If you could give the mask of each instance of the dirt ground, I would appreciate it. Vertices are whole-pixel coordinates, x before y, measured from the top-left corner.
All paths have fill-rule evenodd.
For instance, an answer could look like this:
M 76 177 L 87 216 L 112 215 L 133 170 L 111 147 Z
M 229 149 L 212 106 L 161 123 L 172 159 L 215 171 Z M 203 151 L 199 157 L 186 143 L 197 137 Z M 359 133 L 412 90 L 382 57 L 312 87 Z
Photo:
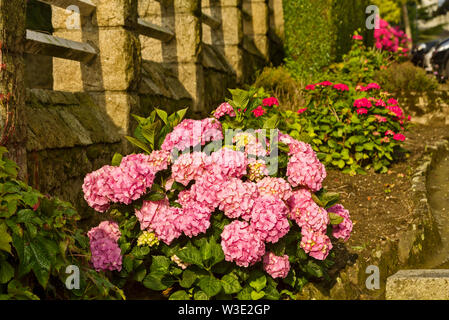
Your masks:
M 341 193 L 341 202 L 350 212 L 354 225 L 352 236 L 346 244 L 347 251 L 354 253 L 366 254 L 383 240 L 395 239 L 400 231 L 407 229 L 412 218 L 412 202 L 409 196 L 409 191 L 411 187 L 411 177 L 417 165 L 425 150 L 425 146 L 443 138 L 449 137 L 449 126 L 434 126 L 414 125 L 407 134 L 407 139 L 404 146 L 410 153 L 407 158 L 393 165 L 387 174 L 379 174 L 371 172 L 365 175 L 350 176 L 335 170 L 328 170 L 328 176 L 325 182 L 325 188 L 330 191 Z

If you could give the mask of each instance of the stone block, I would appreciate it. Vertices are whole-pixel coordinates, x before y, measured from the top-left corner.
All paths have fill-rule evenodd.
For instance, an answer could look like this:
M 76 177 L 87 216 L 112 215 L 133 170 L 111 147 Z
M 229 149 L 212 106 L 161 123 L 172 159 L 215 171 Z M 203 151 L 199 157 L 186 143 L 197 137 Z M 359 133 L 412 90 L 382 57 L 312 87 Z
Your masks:
M 96 2 L 97 8 L 96 13 L 94 16 L 94 24 L 101 27 L 132 26 L 136 23 L 137 19 L 137 0 L 97 0 Z
M 449 300 L 449 270 L 402 270 L 387 279 L 386 292 L 386 296 L 387 300 Z
M 131 135 L 131 114 L 134 110 L 138 109 L 138 94 L 133 94 L 121 92 L 113 92 L 107 91 L 105 92 L 99 92 L 91 93 L 91 96 L 97 105 L 106 113 L 108 117 L 113 123 L 118 130 L 119 134 L 124 135 Z
M 79 91 L 82 89 L 89 91 L 113 90 L 122 91 L 136 88 L 140 70 L 140 44 L 138 38 L 132 33 L 123 28 L 114 28 L 100 29 L 97 33 L 72 30 L 59 30 L 55 35 L 70 40 L 87 42 L 91 43 L 99 48 L 99 56 L 87 65 L 72 61 L 55 58 L 53 62 L 54 86 L 56 90 L 75 91 Z

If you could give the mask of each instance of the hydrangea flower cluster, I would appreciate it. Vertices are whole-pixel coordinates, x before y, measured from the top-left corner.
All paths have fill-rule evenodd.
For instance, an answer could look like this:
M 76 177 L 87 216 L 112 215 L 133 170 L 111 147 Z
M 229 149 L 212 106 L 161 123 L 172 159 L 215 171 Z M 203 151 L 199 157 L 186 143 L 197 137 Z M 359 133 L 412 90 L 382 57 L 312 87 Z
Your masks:
M 119 167 L 106 166 L 86 176 L 83 188 L 88 204 L 99 211 L 106 211 L 112 202 L 128 204 L 142 197 L 152 186 L 157 172 L 166 174 L 160 183 L 169 195 L 157 201 L 151 201 L 147 198 L 135 203 L 134 213 L 143 231 L 136 242 L 140 246 L 156 246 L 160 240 L 169 246 L 181 236 L 193 238 L 208 231 L 211 226 L 211 217 L 220 210 L 231 222 L 223 228 L 221 235 L 221 245 L 226 260 L 246 268 L 263 261 L 264 270 L 274 278 L 285 278 L 290 270 L 289 256 L 285 255 L 281 257 L 266 252 L 266 246 L 278 242 L 290 232 L 292 223 L 296 223 L 302 230 L 302 241 L 296 245 L 304 249 L 310 256 L 321 260 L 325 259 L 332 245 L 325 233 L 330 222 L 328 212 L 313 201 L 311 192 L 319 191 L 327 173 L 310 145 L 279 132 L 279 141 L 288 146 L 289 160 L 285 177 L 269 176 L 265 160 L 253 158 L 254 154 L 245 149 L 248 145 L 269 147 L 269 143 L 260 144 L 255 135 L 243 133 L 235 137 L 234 143 L 243 148 L 243 152 L 226 146 L 208 155 L 204 152 L 183 153 L 176 158 L 175 151 L 223 138 L 222 127 L 217 119 L 185 120 L 166 136 L 161 150 L 154 151 L 149 155 L 138 154 L 124 157 Z M 94 266 L 99 270 L 121 270 L 120 249 L 117 242 L 121 234 L 116 223 L 104 222 L 89 232 Z M 349 214 L 343 207 L 336 206 L 328 211 L 342 216 L 345 220 L 338 229 L 334 228 L 335 238 L 347 239 L 352 229 Z M 232 114 L 228 105 L 222 104 L 215 113 L 215 117 Z M 184 269 L 189 267 L 173 255 L 172 260 Z M 267 106 L 277 105 L 277 100 L 269 99 L 262 103 Z M 184 187 L 180 192 L 171 189 L 175 182 Z M 318 86 L 332 86 L 327 81 Z
M 216 109 L 214 113 L 214 117 L 217 119 L 219 119 L 226 115 L 229 115 L 230 117 L 234 117 L 236 116 L 235 112 L 233 108 L 229 103 L 225 102 L 226 103 L 223 103 Z
M 348 241 L 353 228 L 353 224 L 350 218 L 350 216 L 349 211 L 345 209 L 342 205 L 338 204 L 328 209 L 327 211 L 330 212 L 334 213 L 338 215 L 343 218 L 343 222 L 336 226 L 333 226 L 333 236 L 338 239 L 343 239 L 344 241 Z
M 134 154 L 123 158 L 119 167 L 107 166 L 89 174 L 85 177 L 83 187 L 84 197 L 88 204 L 98 212 L 103 212 L 109 209 L 111 203 L 118 203 L 129 204 L 133 201 L 138 199 L 152 186 L 154 178 L 160 166 L 153 166 L 154 160 L 150 156 L 142 154 Z
M 288 255 L 280 256 L 276 256 L 274 253 L 270 252 L 263 257 L 263 262 L 264 270 L 274 278 L 286 278 L 290 270 L 290 264 Z
M 161 148 L 163 150 L 171 152 L 175 148 L 183 152 L 183 150 L 200 144 L 203 145 L 208 142 L 224 139 L 223 138 L 221 123 L 215 119 L 208 118 L 201 120 L 184 119 L 179 125 L 175 127 L 173 131 L 166 136 Z
M 122 257 L 120 248 L 117 242 L 121 235 L 118 225 L 115 222 L 105 221 L 100 223 L 97 227 L 93 228 L 87 233 L 90 241 L 90 247 L 92 256 L 91 261 L 95 270 L 100 271 L 100 270 L 121 271 L 122 267 Z

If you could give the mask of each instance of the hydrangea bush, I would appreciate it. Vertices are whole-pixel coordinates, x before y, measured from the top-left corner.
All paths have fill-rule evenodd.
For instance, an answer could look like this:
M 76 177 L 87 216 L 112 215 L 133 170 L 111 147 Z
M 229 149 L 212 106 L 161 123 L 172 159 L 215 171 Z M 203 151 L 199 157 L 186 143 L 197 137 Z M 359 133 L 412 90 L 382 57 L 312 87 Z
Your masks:
M 106 166 L 86 176 L 83 189 L 87 203 L 98 212 L 108 212 L 111 218 L 89 231 L 93 267 L 100 272 L 107 272 L 112 282 L 122 287 L 131 281 L 141 282 L 147 288 L 160 292 L 171 299 L 224 299 L 233 298 L 249 300 L 295 298 L 294 294 L 310 279 L 326 277 L 326 270 L 332 263 L 333 243 L 339 239 L 348 240 L 352 225 L 349 213 L 338 203 L 338 195 L 325 192 L 321 187 L 327 173 L 311 146 L 278 129 L 286 125 L 275 98 L 267 98 L 255 91 L 248 92 L 235 90 L 233 99 L 219 106 L 211 118 L 199 120 L 184 119 L 185 109 L 170 115 L 161 110 L 156 110 L 147 118 L 136 117 L 139 125 L 130 141 L 146 152 L 127 156 L 115 155 L 111 166 Z
M 393 98 L 386 92 L 381 92 L 381 87 L 376 83 L 371 83 L 354 87 L 343 84 L 335 84 L 329 81 L 319 83 L 306 86 L 305 91 L 308 96 L 307 107 L 298 110 L 302 119 L 301 123 L 313 139 L 313 145 L 318 154 L 319 159 L 327 165 L 333 166 L 352 174 L 361 173 L 370 168 L 383 173 L 387 171 L 389 166 L 406 151 L 401 147 L 406 138 L 404 134 L 408 127 L 411 118 L 404 113 L 397 100 Z

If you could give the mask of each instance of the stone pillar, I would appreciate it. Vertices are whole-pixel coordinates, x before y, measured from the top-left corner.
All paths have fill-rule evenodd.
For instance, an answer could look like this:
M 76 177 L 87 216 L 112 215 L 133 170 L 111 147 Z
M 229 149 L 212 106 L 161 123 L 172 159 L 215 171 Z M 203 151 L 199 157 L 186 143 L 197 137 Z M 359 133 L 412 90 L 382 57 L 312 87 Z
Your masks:
M 284 39 L 284 19 L 283 4 L 282 0 L 269 0 L 270 22 L 270 28 L 278 38 L 283 39 Z
M 138 13 L 139 17 L 156 25 L 165 27 L 168 29 L 173 31 L 174 21 L 174 12 L 171 6 L 166 1 L 144 0 L 138 0 Z M 166 57 L 164 49 L 166 45 L 161 41 L 141 34 L 139 37 L 142 49 L 142 60 L 148 60 L 162 63 Z
M 140 77 L 141 61 L 140 45 L 138 37 L 134 30 L 137 22 L 137 0 L 95 0 L 96 10 L 91 16 L 85 16 L 81 13 L 55 8 L 53 12 L 53 19 L 54 35 L 72 40 L 89 43 L 97 49 L 98 55 L 96 59 L 88 64 L 81 64 L 77 62 L 54 58 L 54 89 L 65 91 L 86 91 L 90 93 L 100 107 L 104 108 L 122 135 L 130 134 L 130 115 L 138 106 L 138 97 L 137 90 Z
M 170 62 L 175 68 L 175 72 L 181 82 L 192 97 L 194 101 L 193 112 L 197 113 L 203 111 L 204 107 L 204 79 L 203 68 L 201 62 L 201 44 L 202 34 L 201 11 L 201 0 L 174 0 L 174 26 L 175 38 L 172 43 L 173 51 L 177 53 L 177 57 L 167 57 L 166 61 Z
M 221 0 L 222 18 L 223 43 L 216 43 L 217 46 L 222 48 L 229 63 L 233 68 L 236 73 L 238 82 L 243 82 L 243 63 L 244 65 L 243 56 L 243 35 L 242 0 Z
M 245 33 L 253 39 L 255 45 L 263 57 L 267 60 L 269 59 L 269 43 L 268 39 L 269 21 L 269 15 L 268 4 L 266 0 L 243 0 L 243 10 L 247 13 L 251 15 L 251 19 L 245 23 Z
M 8 157 L 16 162 L 19 166 L 19 178 L 26 180 L 26 149 L 27 135 L 25 107 L 24 54 L 24 45 L 26 30 L 25 11 L 26 13 L 26 0 L 0 0 L 0 40 L 1 44 L 0 59 L 1 66 L 0 71 L 0 92 L 3 96 L 0 96 L 0 144 L 5 145 L 9 151 Z

